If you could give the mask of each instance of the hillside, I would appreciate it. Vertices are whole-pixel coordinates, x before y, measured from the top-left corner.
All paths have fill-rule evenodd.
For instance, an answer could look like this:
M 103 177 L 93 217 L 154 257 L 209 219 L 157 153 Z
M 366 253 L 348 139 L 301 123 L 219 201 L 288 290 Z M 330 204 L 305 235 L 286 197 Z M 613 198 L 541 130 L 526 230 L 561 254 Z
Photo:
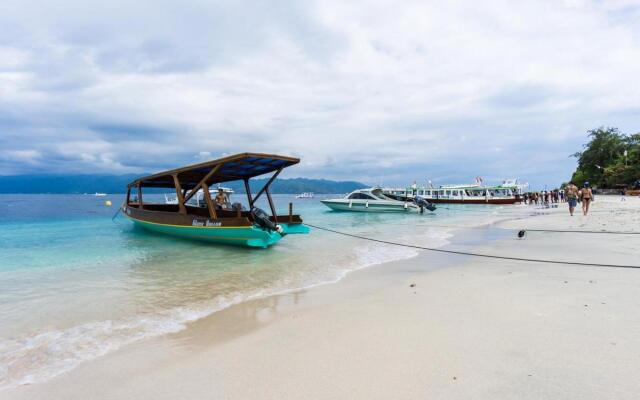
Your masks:
M 0 176 L 0 193 L 55 193 L 64 194 L 105 192 L 103 193 L 124 193 L 126 184 L 140 175 L 20 175 L 16 176 Z M 313 192 L 318 194 L 339 193 L 344 193 L 367 186 L 361 183 L 350 181 L 336 181 L 321 179 L 291 178 L 293 179 L 277 179 L 272 186 L 272 193 L 293 194 L 291 193 Z M 244 186 L 241 181 L 224 183 L 224 186 L 233 188 L 235 192 L 244 193 Z M 265 182 L 267 178 L 251 180 L 252 191 L 259 190 Z

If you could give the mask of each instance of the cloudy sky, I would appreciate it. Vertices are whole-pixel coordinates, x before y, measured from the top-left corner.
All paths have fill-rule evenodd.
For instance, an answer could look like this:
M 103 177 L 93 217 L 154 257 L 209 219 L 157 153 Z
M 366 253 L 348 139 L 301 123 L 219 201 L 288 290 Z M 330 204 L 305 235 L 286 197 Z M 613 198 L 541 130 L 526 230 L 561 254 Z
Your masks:
M 568 157 L 586 141 L 586 130 L 600 126 L 617 126 L 625 133 L 640 132 L 640 0 L 460 1 L 239 1 L 1 0 L 0 5 L 0 175 L 35 173 L 138 173 L 152 171 L 241 151 L 273 152 L 302 157 L 302 164 L 289 170 L 287 176 L 320 177 L 389 184 L 432 181 L 444 183 L 468 182 L 479 175 L 490 181 L 516 176 L 537 186 L 558 184 L 570 176 L 576 161 Z

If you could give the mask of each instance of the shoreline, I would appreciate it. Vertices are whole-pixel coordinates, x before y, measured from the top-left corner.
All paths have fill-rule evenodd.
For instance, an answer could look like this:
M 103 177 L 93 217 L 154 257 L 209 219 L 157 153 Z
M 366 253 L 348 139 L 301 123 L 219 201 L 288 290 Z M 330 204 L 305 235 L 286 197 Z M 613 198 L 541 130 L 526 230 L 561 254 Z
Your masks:
M 631 356 L 616 355 L 616 359 L 639 364 L 633 357 L 640 354 L 640 319 L 632 315 L 624 318 L 626 332 L 616 334 L 615 345 L 594 348 L 588 337 L 567 325 L 567 320 L 596 329 L 600 336 L 615 337 L 605 322 L 613 315 L 622 317 L 639 305 L 631 290 L 640 280 L 636 272 L 565 266 L 555 268 L 543 264 L 498 262 L 423 252 L 414 258 L 357 269 L 338 282 L 236 304 L 190 324 L 184 331 L 131 344 L 41 384 L 27 385 L 1 392 L 7 398 L 87 398 L 119 398 L 123 397 L 192 398 L 326 398 L 345 397 L 349 387 L 355 398 L 388 398 L 430 394 L 438 398 L 467 398 L 474 395 L 527 398 L 557 398 L 576 393 L 542 373 L 555 384 L 548 386 L 539 377 L 541 366 L 525 347 L 519 350 L 526 356 L 512 357 L 523 339 L 548 358 L 545 368 L 559 372 L 553 350 L 573 349 L 565 356 L 583 366 L 575 346 L 589 342 L 591 351 L 602 356 L 623 349 Z M 465 234 L 472 243 L 477 232 L 461 232 L 448 247 L 462 245 L 490 253 L 543 252 L 567 258 L 568 237 L 529 233 L 522 241 L 510 236 L 465 245 Z M 590 235 L 583 239 L 584 253 L 571 256 L 593 261 L 627 257 L 639 248 L 631 241 L 618 237 L 615 242 Z M 558 226 L 603 225 L 598 219 L 565 221 L 563 203 L 558 211 L 525 219 L 529 226 L 542 226 L 546 217 Z M 615 398 L 630 398 L 631 390 L 640 389 L 623 371 L 616 371 L 618 378 L 602 370 L 608 384 L 618 384 Z M 545 328 L 554 327 L 555 333 L 573 338 L 576 342 L 546 343 L 548 350 L 520 323 L 550 341 Z M 571 387 L 584 398 L 603 398 L 603 385 L 587 390 L 578 386 L 588 381 L 572 376 Z M 525 360 L 535 373 L 516 377 L 498 366 L 503 364 L 520 367 Z M 399 359 L 391 364 L 411 375 L 401 379 L 382 361 L 381 356 Z M 476 330 L 497 349 L 496 354 L 490 352 L 468 332 Z M 496 369 L 515 381 L 506 386 L 497 382 L 491 371 Z M 515 230 L 522 221 L 511 219 L 491 225 Z M 600 291 L 605 281 L 610 283 L 601 294 L 606 301 L 587 296 L 579 291 Z M 474 344 L 480 347 L 488 369 L 481 366 Z M 535 298 L 545 311 L 521 298 L 522 294 Z M 583 321 L 586 311 L 597 314 L 599 321 Z M 340 382 L 339 389 L 329 387 L 324 375 Z M 557 314 L 547 325 L 538 325 L 542 317 Z M 260 380 L 260 365 L 270 378 Z M 499 344 L 508 345 L 509 339 L 514 342 L 505 353 Z M 293 366 L 282 372 L 282 366 L 293 360 Z M 490 321 L 501 321 L 500 329 L 491 326 Z M 375 365 L 389 372 L 380 376 Z M 465 368 L 466 361 L 480 370 Z M 316 360 L 310 366 L 303 357 Z M 614 313 L 602 311 L 616 306 Z M 444 350 L 430 346 L 437 342 Z M 595 361 L 585 354 L 583 361 Z M 637 212 L 636 204 L 627 208 Z M 468 350 L 460 354 L 457 346 Z M 594 383 L 598 378 L 587 374 Z M 506 304 L 497 300 L 509 298 Z

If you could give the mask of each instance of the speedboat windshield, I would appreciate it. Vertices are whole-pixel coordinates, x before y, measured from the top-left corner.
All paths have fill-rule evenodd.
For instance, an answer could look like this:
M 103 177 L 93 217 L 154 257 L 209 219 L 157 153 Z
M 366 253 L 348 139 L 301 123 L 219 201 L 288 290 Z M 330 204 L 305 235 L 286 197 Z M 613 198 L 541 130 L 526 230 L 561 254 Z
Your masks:
M 378 199 L 382 200 L 397 201 L 385 195 L 382 191 L 382 189 L 375 189 L 371 191 L 371 194 L 378 198 Z

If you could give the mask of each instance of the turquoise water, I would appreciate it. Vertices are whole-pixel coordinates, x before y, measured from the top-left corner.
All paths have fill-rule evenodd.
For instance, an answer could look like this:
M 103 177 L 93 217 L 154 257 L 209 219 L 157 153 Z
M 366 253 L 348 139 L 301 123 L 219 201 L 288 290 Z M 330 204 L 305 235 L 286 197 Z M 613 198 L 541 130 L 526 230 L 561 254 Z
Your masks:
M 46 380 L 79 364 L 141 339 L 181 330 L 186 324 L 236 303 L 258 297 L 337 281 L 353 270 L 389 261 L 405 259 L 417 255 L 417 250 L 368 242 L 315 230 L 309 235 L 290 235 L 267 250 L 215 245 L 178 239 L 137 229 L 122 216 L 111 221 L 123 196 L 96 197 L 89 195 L 0 195 L 0 370 L 0 388 Z M 280 213 L 287 213 L 289 201 L 294 203 L 294 211 L 309 223 L 347 232 L 406 243 L 437 247 L 447 244 L 453 230 L 429 226 L 481 224 L 495 220 L 499 215 L 498 209 L 480 206 L 453 207 L 426 214 L 376 214 L 331 212 L 316 199 L 296 199 L 287 195 L 279 195 L 274 197 Z M 111 200 L 115 206 L 105 207 L 104 200 Z M 162 196 L 147 196 L 162 202 Z

